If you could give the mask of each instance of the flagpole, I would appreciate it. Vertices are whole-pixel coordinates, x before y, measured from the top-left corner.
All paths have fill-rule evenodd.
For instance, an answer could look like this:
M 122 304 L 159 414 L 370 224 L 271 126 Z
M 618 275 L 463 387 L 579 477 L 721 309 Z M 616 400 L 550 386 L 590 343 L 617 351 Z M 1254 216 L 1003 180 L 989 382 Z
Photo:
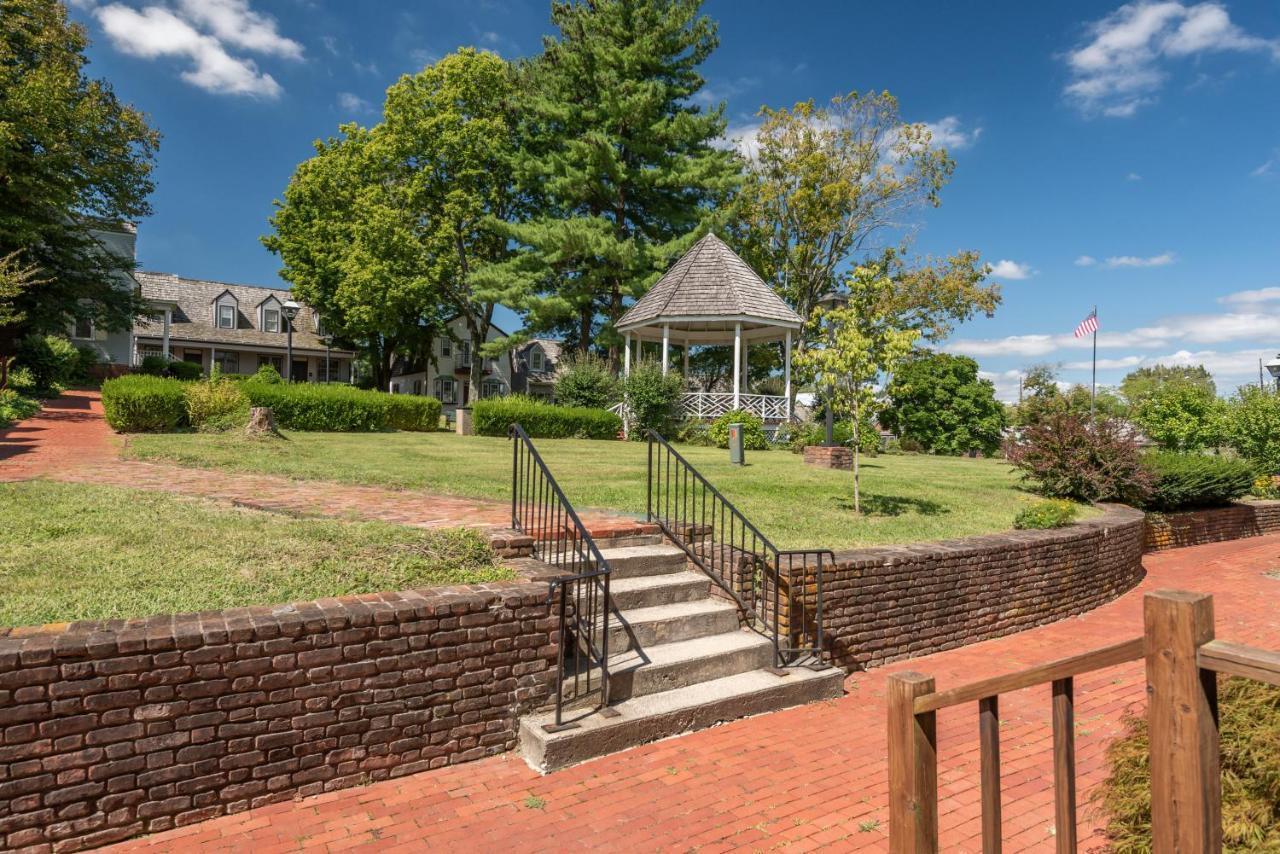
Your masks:
M 1097 309 L 1096 304 L 1093 308 L 1094 325 L 1093 334 L 1092 373 L 1091 398 L 1091 420 L 1094 419 L 1096 406 L 1096 386 L 1097 342 Z

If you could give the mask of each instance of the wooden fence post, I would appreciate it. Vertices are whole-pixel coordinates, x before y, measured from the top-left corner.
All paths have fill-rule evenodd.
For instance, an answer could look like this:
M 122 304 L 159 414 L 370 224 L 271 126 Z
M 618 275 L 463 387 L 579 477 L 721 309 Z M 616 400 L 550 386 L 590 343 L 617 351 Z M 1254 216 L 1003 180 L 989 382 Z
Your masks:
M 938 847 L 936 712 L 916 714 L 913 707 L 916 697 L 932 693 L 935 686 L 934 679 L 915 672 L 892 673 L 887 679 L 890 822 L 890 849 L 893 854 L 936 854 Z
M 1144 599 L 1145 656 L 1148 700 L 1153 846 L 1155 854 L 1199 854 L 1222 851 L 1220 791 L 1221 792 L 1216 674 L 1198 667 L 1197 649 L 1215 637 L 1212 596 L 1181 591 L 1162 590 L 1147 594 Z

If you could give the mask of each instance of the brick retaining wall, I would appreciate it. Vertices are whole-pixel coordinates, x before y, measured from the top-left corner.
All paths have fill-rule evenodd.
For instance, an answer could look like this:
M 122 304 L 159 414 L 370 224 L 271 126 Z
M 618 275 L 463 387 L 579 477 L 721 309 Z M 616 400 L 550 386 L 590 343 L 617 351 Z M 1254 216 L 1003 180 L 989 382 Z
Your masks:
M 824 632 L 834 663 L 852 671 L 1006 635 L 1088 611 L 1131 589 L 1142 577 L 1143 513 L 1113 504 L 1102 515 L 1059 530 L 1024 531 L 958 540 L 837 552 L 835 568 L 824 573 Z
M 1280 532 L 1280 501 L 1249 501 L 1227 507 L 1159 514 L 1149 514 L 1146 523 L 1144 547 L 1148 552 L 1257 536 Z
M 515 746 L 518 714 L 546 699 L 555 650 L 546 584 L 533 582 L 452 587 L 134 621 L 85 622 L 34 629 L 0 630 L 0 847 L 76 850 L 270 803 L 500 753 Z

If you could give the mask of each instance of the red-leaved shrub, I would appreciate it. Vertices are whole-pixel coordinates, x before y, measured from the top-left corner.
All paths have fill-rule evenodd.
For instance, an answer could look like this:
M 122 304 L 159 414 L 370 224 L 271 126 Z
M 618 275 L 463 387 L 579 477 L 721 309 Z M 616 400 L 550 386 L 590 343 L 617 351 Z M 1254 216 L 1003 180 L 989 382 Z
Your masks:
M 1025 428 L 1020 435 L 1006 440 L 1005 453 L 1009 462 L 1023 471 L 1025 480 L 1032 482 L 1037 490 L 1047 496 L 1085 501 L 1114 501 L 1140 505 L 1152 488 L 1152 475 L 1142 464 L 1140 451 L 1136 443 L 1133 429 L 1122 420 L 1103 418 L 1090 419 L 1066 412 L 1048 413 L 1040 422 Z

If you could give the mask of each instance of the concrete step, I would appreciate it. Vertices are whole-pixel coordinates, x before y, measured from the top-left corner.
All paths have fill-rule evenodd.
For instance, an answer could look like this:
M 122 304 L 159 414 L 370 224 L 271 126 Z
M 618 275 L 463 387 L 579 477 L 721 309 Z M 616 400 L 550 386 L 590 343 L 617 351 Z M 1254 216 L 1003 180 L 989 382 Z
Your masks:
M 637 546 L 656 545 L 663 543 L 663 536 L 659 534 L 637 534 L 633 535 L 627 535 L 604 537 L 594 537 L 597 547 L 603 550 L 617 548 Z
M 611 654 L 638 648 L 646 650 L 653 646 L 737 631 L 740 625 L 737 606 L 723 600 L 708 598 L 690 602 L 680 602 L 619 612 L 609 616 L 609 649 Z
M 740 630 L 690 640 L 652 646 L 639 650 L 629 650 L 610 656 L 610 697 L 613 702 L 672 690 L 748 671 L 772 666 L 774 659 L 773 645 L 769 639 L 749 630 Z
M 710 592 L 710 579 L 700 571 L 685 571 L 671 574 L 610 578 L 610 594 L 616 609 L 623 611 L 679 602 L 684 602 L 707 598 Z
M 601 553 L 612 569 L 612 579 L 682 572 L 686 570 L 686 556 L 682 549 L 675 546 L 660 544 L 630 546 L 602 549 Z
M 523 756 L 534 769 L 543 772 L 554 771 L 594 758 L 671 736 L 700 729 L 726 721 L 838 696 L 842 693 L 843 672 L 833 667 L 819 672 L 797 667 L 779 676 L 765 670 L 754 670 L 668 691 L 631 698 L 611 705 L 617 716 L 608 716 L 585 710 L 566 713 L 566 722 L 573 721 L 578 726 L 549 734 L 542 725 L 554 723 L 554 712 L 525 717 L 521 722 L 520 739 Z

